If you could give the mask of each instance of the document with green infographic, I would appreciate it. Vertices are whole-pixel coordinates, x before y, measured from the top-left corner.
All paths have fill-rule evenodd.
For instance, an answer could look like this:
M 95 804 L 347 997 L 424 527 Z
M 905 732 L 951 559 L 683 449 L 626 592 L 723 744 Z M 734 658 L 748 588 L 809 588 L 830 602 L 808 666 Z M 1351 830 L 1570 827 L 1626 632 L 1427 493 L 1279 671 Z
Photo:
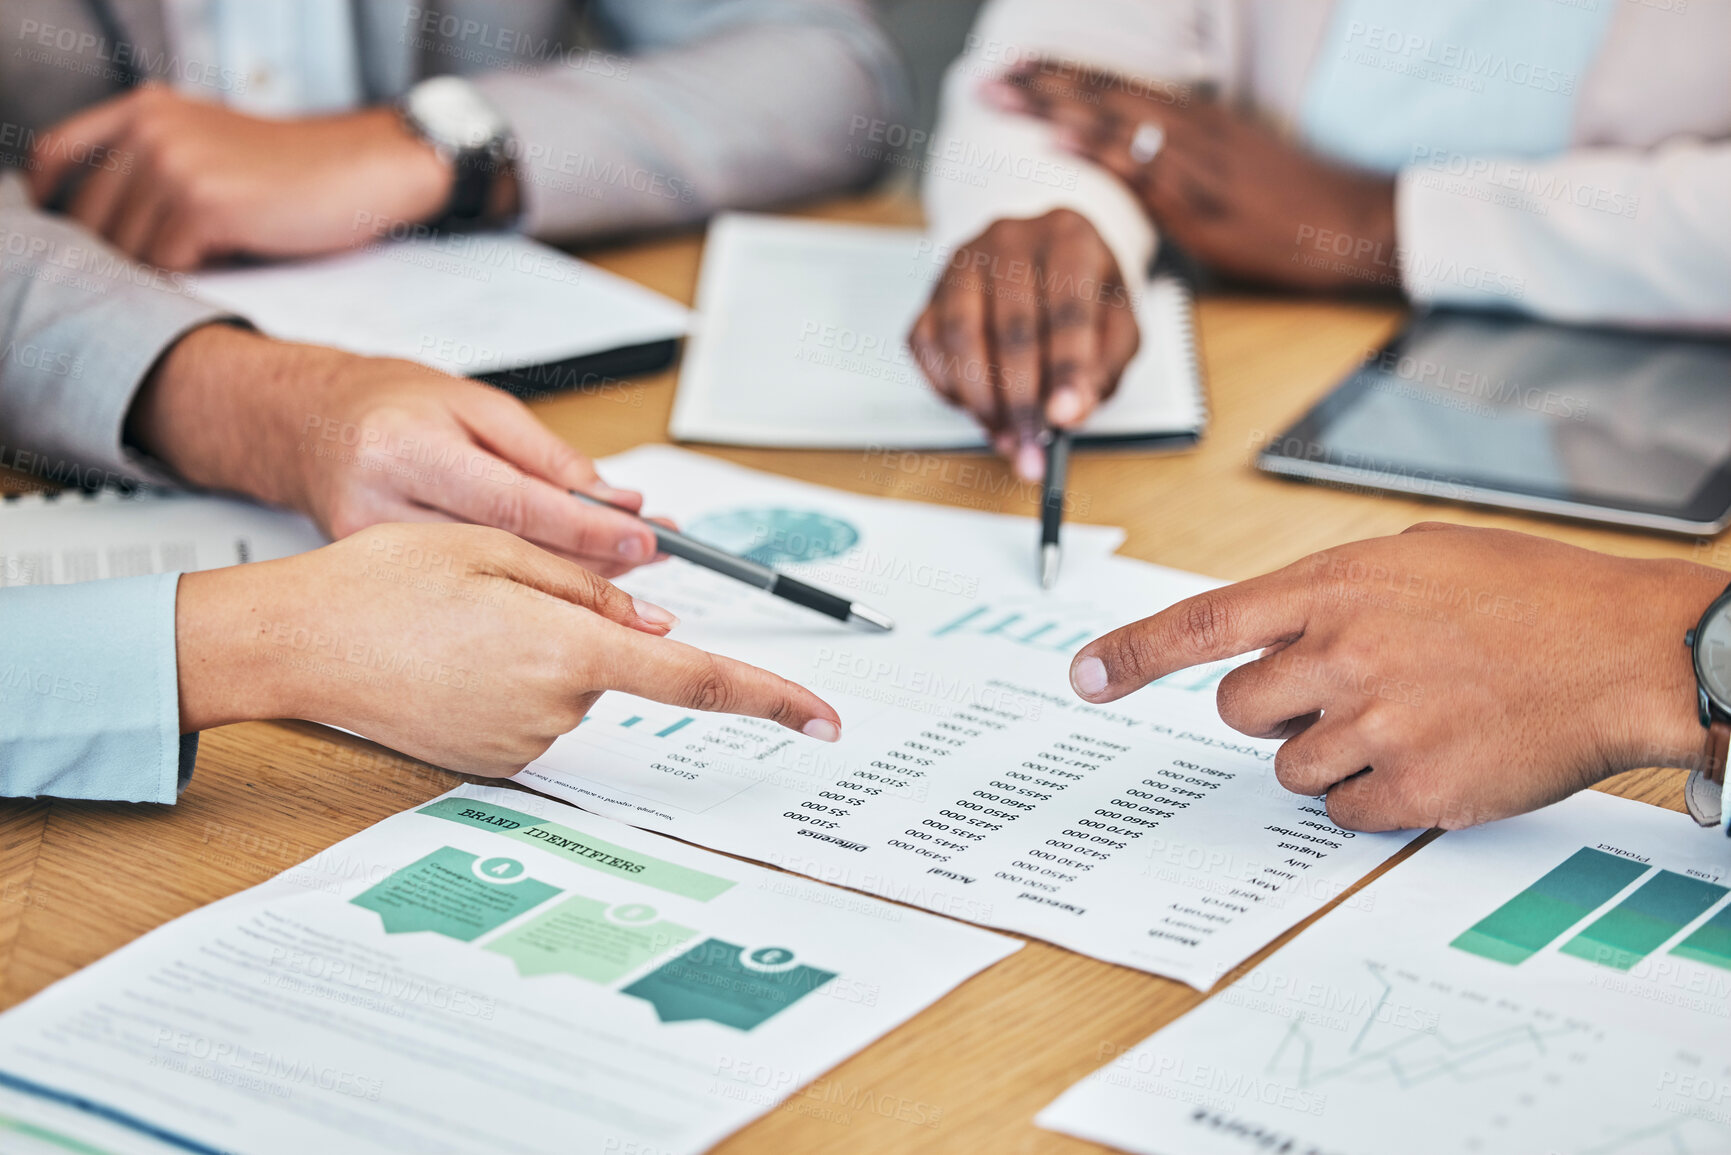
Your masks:
M 1021 944 L 996 934 L 719 856 L 521 791 L 466 785 L 351 837 L 270 881 L 171 922 L 0 1016 L 0 1148 L 115 1155 L 167 1151 L 294 1155 L 312 1151 L 497 1153 L 510 1155 L 695 1152 L 707 1148 Z
M 1038 1116 L 1041 1126 L 1145 1155 L 1244 1155 L 1248 1152 L 1524 1155 L 1686 1155 L 1731 1151 L 1731 858 L 1724 838 L 1702 831 L 1684 814 L 1589 791 L 1537 813 L 1443 836 L 1358 893 L 1229 988 L 1134 1048 L 1102 1048 L 1105 1065 Z

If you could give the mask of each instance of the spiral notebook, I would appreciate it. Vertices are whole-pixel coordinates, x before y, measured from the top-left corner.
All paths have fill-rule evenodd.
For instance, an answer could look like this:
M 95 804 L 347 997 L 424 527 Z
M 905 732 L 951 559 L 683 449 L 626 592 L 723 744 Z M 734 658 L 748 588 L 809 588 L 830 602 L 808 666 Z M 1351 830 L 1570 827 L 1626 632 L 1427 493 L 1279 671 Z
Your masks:
M 974 421 L 936 396 L 907 350 L 905 340 L 947 258 L 921 231 L 735 213 L 717 218 L 709 232 L 670 431 L 676 440 L 765 447 L 954 449 L 984 447 L 985 441 Z M 1159 275 L 1134 297 L 1143 342 L 1113 395 L 1081 429 L 1077 443 L 1146 447 L 1194 445 L 1207 422 L 1206 395 L 1196 352 L 1191 295 L 1182 280 Z

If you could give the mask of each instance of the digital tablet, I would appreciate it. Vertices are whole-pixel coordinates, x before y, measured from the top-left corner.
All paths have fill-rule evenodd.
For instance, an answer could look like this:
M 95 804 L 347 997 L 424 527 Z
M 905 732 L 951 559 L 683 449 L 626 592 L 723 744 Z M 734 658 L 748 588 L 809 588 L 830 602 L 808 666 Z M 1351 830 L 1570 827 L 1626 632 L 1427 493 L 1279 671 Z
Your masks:
M 1712 535 L 1731 523 L 1731 342 L 1723 338 L 1564 326 L 1507 315 L 1440 311 L 1422 313 L 1285 433 L 1259 451 L 1257 467 L 1275 474 L 1679 533 Z

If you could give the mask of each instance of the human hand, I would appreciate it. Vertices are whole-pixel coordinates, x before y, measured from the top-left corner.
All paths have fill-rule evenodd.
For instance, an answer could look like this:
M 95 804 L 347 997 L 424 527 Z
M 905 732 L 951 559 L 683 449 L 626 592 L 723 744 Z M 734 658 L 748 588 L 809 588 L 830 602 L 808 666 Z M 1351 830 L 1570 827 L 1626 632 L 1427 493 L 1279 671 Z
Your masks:
M 840 716 L 811 692 L 768 672 L 667 639 L 673 615 L 634 599 L 593 574 L 498 530 L 472 526 L 386 525 L 373 527 L 324 548 L 282 560 L 187 574 L 181 577 L 175 613 L 181 723 L 184 733 L 248 719 L 293 717 L 344 727 L 405 753 L 457 771 L 498 777 L 516 772 L 577 724 L 604 690 L 620 690 L 690 709 L 758 716 L 828 742 L 839 736 Z
M 939 395 L 969 411 L 1024 480 L 1039 480 L 1043 470 L 1042 439 L 1047 427 L 1074 428 L 1112 391 L 1140 343 L 1132 297 L 1110 251 L 1090 221 L 1069 209 L 1058 209 L 1037 218 L 1000 220 L 952 255 L 908 339 L 916 360 Z
M 472 522 L 504 529 L 609 577 L 655 557 L 653 532 L 634 516 L 581 503 L 567 492 L 574 488 L 636 511 L 642 496 L 601 482 L 590 460 L 545 428 L 525 405 L 500 390 L 406 361 L 358 356 L 325 348 L 275 341 L 233 326 L 207 325 L 185 336 L 165 355 L 135 400 L 127 422 L 127 438 L 197 486 L 232 491 L 303 512 L 338 539 L 379 522 Z
M 70 187 L 64 212 L 133 258 L 170 269 L 189 270 L 233 254 L 273 257 L 307 256 L 350 248 L 372 239 L 372 232 L 355 228 L 358 212 L 375 221 L 427 222 L 447 205 L 455 179 L 453 167 L 403 125 L 394 109 L 376 108 L 350 114 L 287 120 L 262 119 L 184 96 L 160 85 L 149 84 L 76 113 L 42 133 L 33 150 L 29 183 L 35 202 L 49 207 Z M 75 159 L 89 156 L 101 161 L 83 167 Z
M 1178 669 L 1262 649 L 1262 656 L 1227 673 L 1218 686 L 1219 715 L 1232 727 L 1255 737 L 1286 739 L 1275 757 L 1275 776 L 1289 791 L 1326 797 L 1329 816 L 1342 827 L 1363 830 L 1468 826 L 1545 806 L 1622 770 L 1651 765 L 1690 765 L 1703 748 L 1692 663 L 1682 639 L 1729 580 L 1724 572 L 1691 563 L 1612 557 L 1525 534 L 1424 523 L 1400 535 L 1362 541 L 1314 555 L 1273 573 L 1199 595 L 1095 640 L 1078 652 L 1070 671 L 1075 691 L 1091 702 L 1110 702 Z
M 1060 145 L 1114 173 L 1128 186 L 1161 231 L 1190 254 L 1229 275 L 1264 284 L 1321 292 L 1373 287 L 1400 288 L 1393 178 L 1334 165 L 1308 152 L 1262 124 L 1212 99 L 1195 99 L 1183 88 L 1134 83 L 1088 70 L 1058 69 L 1031 62 L 986 85 L 985 96 L 1000 107 L 1051 122 Z M 1151 159 L 1147 155 L 1153 141 L 1160 141 Z

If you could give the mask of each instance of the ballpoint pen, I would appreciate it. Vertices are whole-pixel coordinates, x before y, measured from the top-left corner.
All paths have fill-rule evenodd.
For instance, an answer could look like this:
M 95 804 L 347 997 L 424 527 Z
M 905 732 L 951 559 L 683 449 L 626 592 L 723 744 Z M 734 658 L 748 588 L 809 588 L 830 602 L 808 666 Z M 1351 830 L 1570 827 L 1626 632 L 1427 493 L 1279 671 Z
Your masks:
M 684 559 L 850 625 L 876 632 L 888 632 L 894 628 L 893 620 L 881 612 L 781 573 L 767 566 L 719 549 L 645 519 L 645 524 L 654 534 L 659 552 Z M 598 498 L 576 491 L 570 491 L 573 496 L 590 505 L 612 509 L 634 517 L 639 515 Z
M 1046 447 L 1045 472 L 1042 490 L 1041 543 L 1039 559 L 1039 578 L 1042 589 L 1051 589 L 1056 582 L 1061 562 L 1060 532 L 1066 491 L 1068 462 L 1071 446 L 1071 434 L 1064 430 L 1054 430 Z

